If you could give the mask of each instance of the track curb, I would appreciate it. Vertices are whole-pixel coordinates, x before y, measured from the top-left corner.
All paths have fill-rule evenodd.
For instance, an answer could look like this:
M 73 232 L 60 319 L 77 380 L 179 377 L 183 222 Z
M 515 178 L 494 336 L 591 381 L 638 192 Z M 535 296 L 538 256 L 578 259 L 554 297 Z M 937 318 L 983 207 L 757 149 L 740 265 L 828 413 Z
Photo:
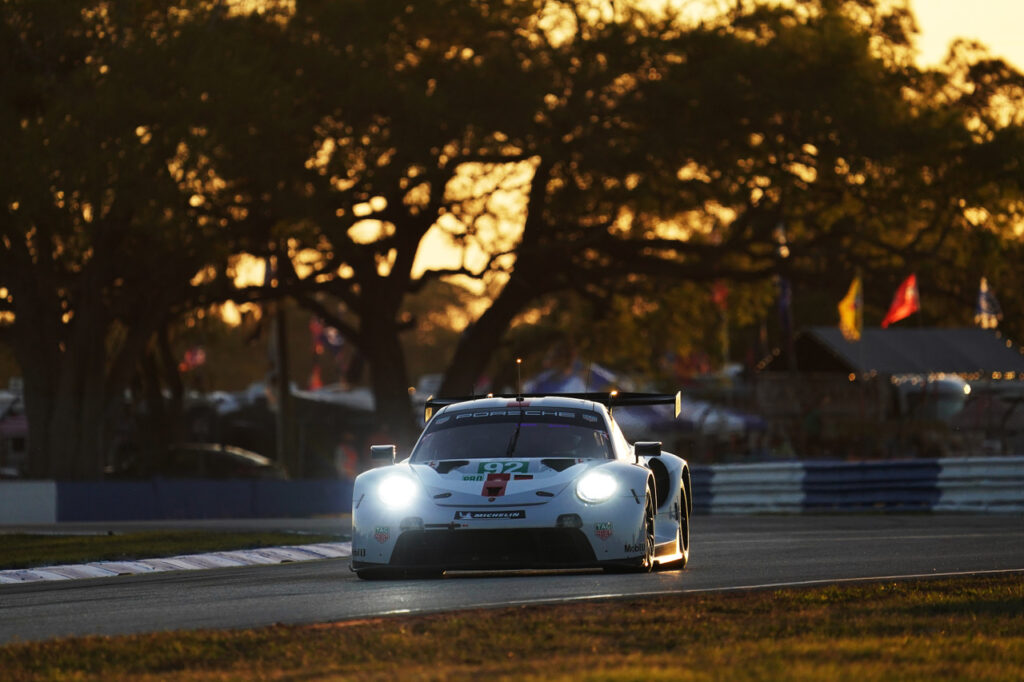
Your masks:
M 71 580 L 145 574 L 169 571 L 194 570 L 276 564 L 351 557 L 351 542 L 338 542 L 262 548 L 249 550 L 235 550 L 149 559 L 118 561 L 104 561 L 33 568 L 0 570 L 0 585 L 33 583 L 44 581 Z

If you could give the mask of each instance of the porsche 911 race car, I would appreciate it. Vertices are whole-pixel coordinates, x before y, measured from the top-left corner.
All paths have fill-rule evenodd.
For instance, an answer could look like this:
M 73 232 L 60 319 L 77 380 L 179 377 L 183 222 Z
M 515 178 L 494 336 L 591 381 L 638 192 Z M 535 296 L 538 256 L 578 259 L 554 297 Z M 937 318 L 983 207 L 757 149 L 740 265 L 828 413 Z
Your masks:
M 352 569 L 362 578 L 439 575 L 446 570 L 550 569 L 599 567 L 611 571 L 650 571 L 654 567 L 683 568 L 689 558 L 689 523 L 692 512 L 690 471 L 686 460 L 662 451 L 660 441 L 628 442 L 612 415 L 614 409 L 675 402 L 678 417 L 679 395 L 612 392 L 430 400 L 427 404 L 427 423 L 409 457 L 397 463 L 394 445 L 372 446 L 372 456 L 387 463 L 356 477 L 353 493 Z

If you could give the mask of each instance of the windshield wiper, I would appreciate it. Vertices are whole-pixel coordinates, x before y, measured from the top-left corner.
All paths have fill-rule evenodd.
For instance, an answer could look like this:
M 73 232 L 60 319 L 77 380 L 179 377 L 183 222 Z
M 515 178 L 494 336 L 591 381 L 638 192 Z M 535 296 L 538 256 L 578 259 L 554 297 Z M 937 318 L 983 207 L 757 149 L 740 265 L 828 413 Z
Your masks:
M 516 425 L 516 429 L 511 439 L 505 455 L 507 457 L 511 456 L 515 449 L 520 432 L 523 420 L 523 411 L 520 407 L 518 423 Z

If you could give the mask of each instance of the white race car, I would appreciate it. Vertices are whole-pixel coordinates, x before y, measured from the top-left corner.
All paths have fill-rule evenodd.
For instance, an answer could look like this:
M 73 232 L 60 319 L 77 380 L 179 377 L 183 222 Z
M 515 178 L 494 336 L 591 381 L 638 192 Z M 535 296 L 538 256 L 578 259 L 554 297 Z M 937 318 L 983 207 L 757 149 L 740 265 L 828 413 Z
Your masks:
M 399 576 L 438 576 L 446 570 L 546 569 L 599 567 L 612 571 L 650 571 L 653 567 L 684 568 L 689 558 L 689 521 L 692 513 L 691 480 L 687 461 L 661 450 L 661 442 L 628 442 L 612 416 L 613 409 L 675 402 L 678 417 L 679 395 L 616 392 L 429 400 L 427 404 L 427 423 L 409 458 L 395 464 L 395 445 L 372 446 L 372 456 L 388 463 L 357 476 L 353 492 L 352 570 L 365 579 Z

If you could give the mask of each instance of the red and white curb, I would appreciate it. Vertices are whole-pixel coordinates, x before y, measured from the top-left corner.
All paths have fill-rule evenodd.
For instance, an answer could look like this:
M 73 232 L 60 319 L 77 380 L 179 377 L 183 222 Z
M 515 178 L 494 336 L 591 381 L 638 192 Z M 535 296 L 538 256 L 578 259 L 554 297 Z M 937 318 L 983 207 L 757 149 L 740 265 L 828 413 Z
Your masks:
M 28 569 L 0 570 L 0 585 L 55 580 L 67 580 L 145 574 L 167 571 L 191 570 L 276 564 L 351 557 L 351 542 L 338 542 L 303 545 L 227 551 L 163 558 L 121 561 L 101 561 L 82 564 L 62 565 Z

